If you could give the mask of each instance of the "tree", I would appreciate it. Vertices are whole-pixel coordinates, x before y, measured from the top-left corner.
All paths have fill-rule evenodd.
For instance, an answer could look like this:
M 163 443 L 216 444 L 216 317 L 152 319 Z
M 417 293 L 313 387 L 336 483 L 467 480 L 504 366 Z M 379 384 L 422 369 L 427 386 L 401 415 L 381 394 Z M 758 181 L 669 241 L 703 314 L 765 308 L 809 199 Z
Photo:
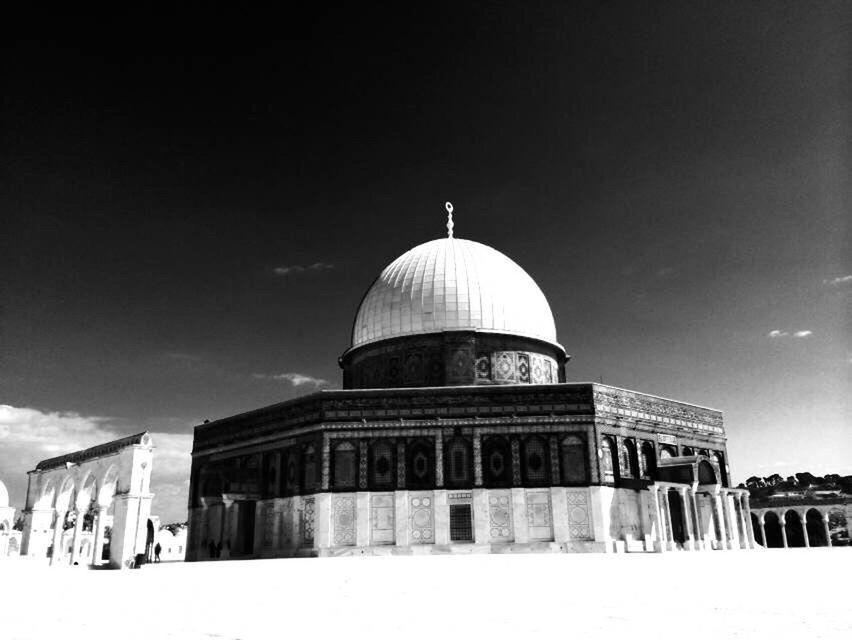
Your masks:
M 818 484 L 817 479 L 812 473 L 807 472 L 795 473 L 795 478 L 800 486 L 806 488 L 813 485 Z
M 24 527 L 24 514 L 19 514 L 16 519 L 13 525 L 12 529 L 18 531 L 23 531 Z
M 750 489 L 762 488 L 766 486 L 766 482 L 762 477 L 753 476 L 748 478 L 745 482 L 745 486 Z
M 764 478 L 765 486 L 773 487 L 783 482 L 783 477 L 776 473 L 768 477 Z

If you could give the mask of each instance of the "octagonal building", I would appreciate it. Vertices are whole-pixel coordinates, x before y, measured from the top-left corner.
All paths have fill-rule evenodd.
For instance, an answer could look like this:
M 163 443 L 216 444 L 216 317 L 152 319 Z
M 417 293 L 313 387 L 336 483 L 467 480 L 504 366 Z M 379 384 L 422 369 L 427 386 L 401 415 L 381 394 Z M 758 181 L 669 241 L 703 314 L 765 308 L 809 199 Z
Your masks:
M 596 383 L 566 383 L 567 354 L 558 340 L 551 306 L 534 280 L 507 255 L 480 243 L 454 237 L 450 236 L 420 244 L 390 263 L 369 287 L 354 317 L 351 344 L 338 359 L 343 372 L 343 390 L 327 390 L 195 427 L 190 488 L 188 560 L 234 558 L 413 553 L 718 550 L 754 547 L 747 491 L 730 488 L 722 415 L 719 411 Z

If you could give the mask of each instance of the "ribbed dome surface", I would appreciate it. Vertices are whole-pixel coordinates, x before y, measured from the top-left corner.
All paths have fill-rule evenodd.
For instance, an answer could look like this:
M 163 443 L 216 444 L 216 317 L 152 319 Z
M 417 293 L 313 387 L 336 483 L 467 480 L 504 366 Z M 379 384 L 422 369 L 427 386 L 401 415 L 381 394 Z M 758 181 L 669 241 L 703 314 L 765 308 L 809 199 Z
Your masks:
M 366 294 L 358 311 L 353 329 L 352 347 L 390 338 L 450 330 L 483 330 L 523 336 L 556 343 L 555 323 L 548 302 L 534 280 L 519 266 L 505 255 L 481 243 L 455 238 L 443 238 L 421 244 L 402 255 L 385 268 Z

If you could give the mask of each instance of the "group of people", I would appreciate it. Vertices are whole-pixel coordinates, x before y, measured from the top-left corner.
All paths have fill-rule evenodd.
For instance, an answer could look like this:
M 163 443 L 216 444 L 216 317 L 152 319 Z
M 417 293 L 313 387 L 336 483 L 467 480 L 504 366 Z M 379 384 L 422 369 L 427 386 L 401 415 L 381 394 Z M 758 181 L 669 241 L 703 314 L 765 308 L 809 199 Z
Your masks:
M 212 559 L 229 559 L 231 554 L 230 541 L 226 540 L 223 547 L 222 541 L 216 542 L 211 538 L 206 545 L 208 549 L 209 557 Z

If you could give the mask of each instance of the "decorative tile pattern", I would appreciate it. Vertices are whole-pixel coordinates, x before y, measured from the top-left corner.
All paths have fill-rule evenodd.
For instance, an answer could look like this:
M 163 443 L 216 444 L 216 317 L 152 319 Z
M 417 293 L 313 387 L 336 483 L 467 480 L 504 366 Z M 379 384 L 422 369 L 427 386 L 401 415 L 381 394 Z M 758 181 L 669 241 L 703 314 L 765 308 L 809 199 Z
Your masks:
M 473 368 L 474 362 L 474 356 L 471 348 L 467 347 L 460 347 L 453 350 L 448 367 L 448 382 L 471 382 L 474 378 L 474 372 Z
M 511 492 L 507 491 L 491 491 L 489 494 L 489 516 L 490 536 L 492 541 L 503 542 L 509 542 L 513 541 L 512 520 Z
M 560 471 L 559 450 L 557 438 L 554 434 L 549 437 L 549 443 L 551 467 L 551 481 L 554 486 L 560 484 Z
M 494 379 L 498 381 L 515 381 L 515 352 L 504 352 L 500 351 L 493 354 L 494 360 Z
M 410 539 L 412 544 L 426 544 L 434 542 L 434 529 L 433 496 L 432 492 L 414 492 L 409 494 L 409 519 Z
M 367 489 L 368 485 L 368 440 L 362 439 L 359 444 L 359 489 Z
M 585 540 L 592 539 L 591 528 L 589 514 L 588 491 L 585 489 L 566 489 L 569 536 L 572 539 L 580 539 Z
M 531 380 L 532 384 L 541 384 L 545 383 L 545 367 L 544 358 L 538 354 L 530 354 Z
M 405 384 L 417 384 L 423 382 L 424 373 L 423 368 L 423 354 L 419 352 L 406 353 L 403 374 L 403 380 Z
M 476 380 L 491 380 L 491 363 L 489 354 L 485 352 L 478 352 L 476 358 L 476 362 L 475 366 L 476 372 Z
M 517 360 L 517 378 L 519 383 L 530 383 L 530 354 L 521 352 L 516 354 Z
M 474 482 L 475 486 L 481 486 L 483 482 L 482 465 L 482 460 L 481 443 L 482 439 L 479 433 L 476 432 L 473 439 L 473 454 L 474 476 Z
M 553 539 L 552 528 L 552 522 L 550 502 L 550 490 L 540 490 L 538 491 L 527 491 L 526 495 L 527 521 L 529 533 L 529 537 L 531 541 L 544 541 Z
M 512 469 L 512 481 L 514 486 L 521 486 L 521 471 L 520 448 L 520 441 L 516 438 L 511 439 Z
M 371 533 L 371 544 L 393 544 L 395 540 L 395 514 L 394 493 L 389 493 L 383 494 L 373 493 L 370 499 Z
M 336 494 L 333 499 L 333 543 L 337 546 L 351 546 L 355 544 L 356 540 L 356 501 L 354 495 L 348 495 Z
M 301 518 L 302 543 L 307 546 L 312 546 L 314 542 L 315 514 L 315 498 L 311 496 L 303 498 Z
M 444 469 L 442 440 L 439 438 L 435 438 L 435 450 L 436 470 L 435 468 L 436 487 L 443 487 L 444 483 L 443 473 Z
M 397 444 L 397 487 L 400 489 L 404 489 L 406 485 L 406 466 L 405 462 L 406 458 L 405 442 L 400 440 Z

